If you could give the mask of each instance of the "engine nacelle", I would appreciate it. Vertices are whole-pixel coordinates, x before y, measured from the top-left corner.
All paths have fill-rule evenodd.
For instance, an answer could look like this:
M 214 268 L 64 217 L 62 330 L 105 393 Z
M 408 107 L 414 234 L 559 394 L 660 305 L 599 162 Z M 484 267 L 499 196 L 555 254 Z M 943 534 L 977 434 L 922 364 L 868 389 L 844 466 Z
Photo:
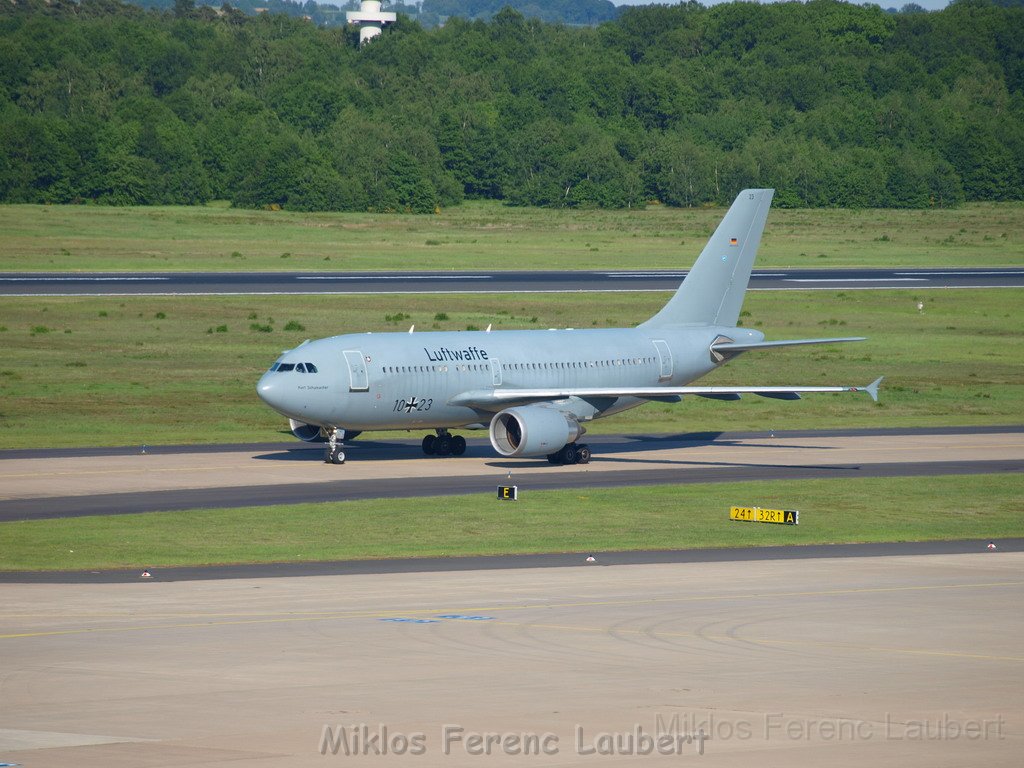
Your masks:
M 500 455 L 509 457 L 522 456 L 540 456 L 554 453 L 583 434 L 586 430 L 579 425 L 575 417 L 553 407 L 540 405 L 530 405 L 506 409 L 495 415 L 491 421 L 489 431 L 491 444 Z
M 301 440 L 307 442 L 317 442 L 321 443 L 327 441 L 327 437 L 321 427 L 304 423 L 293 419 L 289 419 L 289 428 L 294 435 Z
M 296 437 L 305 442 L 322 443 L 326 443 L 329 439 L 326 430 L 316 425 L 311 425 L 293 419 L 289 419 L 289 427 L 291 431 Z M 350 431 L 339 430 L 338 438 L 342 440 L 350 440 L 355 438 L 361 432 L 356 430 Z

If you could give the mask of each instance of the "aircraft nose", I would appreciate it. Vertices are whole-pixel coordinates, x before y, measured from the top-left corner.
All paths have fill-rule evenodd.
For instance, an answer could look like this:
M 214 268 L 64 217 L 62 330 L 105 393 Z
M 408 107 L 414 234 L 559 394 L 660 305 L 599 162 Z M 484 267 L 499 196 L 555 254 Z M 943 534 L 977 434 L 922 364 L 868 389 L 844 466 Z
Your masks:
M 289 400 L 289 394 L 279 377 L 275 377 L 272 373 L 267 373 L 262 376 L 257 385 L 257 393 L 261 400 L 275 410 L 283 414 L 287 415 Z

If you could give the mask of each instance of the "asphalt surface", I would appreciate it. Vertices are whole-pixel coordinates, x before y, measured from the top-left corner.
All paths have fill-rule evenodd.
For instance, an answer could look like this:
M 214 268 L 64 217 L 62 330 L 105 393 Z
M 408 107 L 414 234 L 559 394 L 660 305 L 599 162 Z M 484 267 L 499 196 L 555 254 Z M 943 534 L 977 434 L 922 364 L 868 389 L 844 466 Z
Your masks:
M 838 558 L 965 554 L 991 551 L 988 544 L 994 544 L 997 552 L 1024 552 L 1024 537 L 993 540 L 986 539 L 910 542 L 882 542 L 847 544 L 603 552 L 578 552 L 485 556 L 377 559 L 299 563 L 265 563 L 149 568 L 143 578 L 139 569 L 126 569 L 95 571 L 44 571 L 0 572 L 0 583 L 60 584 L 65 583 L 132 583 L 150 579 L 165 582 L 237 579 L 445 572 L 576 567 L 602 567 L 634 565 L 742 562 Z M 586 557 L 595 557 L 592 563 Z
M 337 480 L 310 485 L 304 483 L 168 490 L 9 500 L 0 502 L 0 522 L 143 513 L 148 512 L 308 503 L 320 503 L 385 498 L 413 498 L 454 495 L 493 494 L 496 488 L 495 476 L 443 476 L 360 480 Z M 1002 461 L 950 461 L 886 463 L 849 465 L 781 466 L 764 465 L 716 467 L 712 475 L 705 466 L 606 473 L 571 471 L 545 473 L 514 470 L 510 480 L 523 492 L 574 488 L 587 489 L 650 485 L 723 483 L 759 480 L 842 479 L 877 477 L 917 477 L 1024 472 L 1024 460 L 1010 459 Z
M 494 493 L 498 480 L 519 486 L 521 492 L 570 488 L 589 489 L 645 485 L 830 478 L 907 477 L 1024 472 L 1024 456 L 1013 445 L 1021 427 L 803 431 L 666 435 L 606 435 L 587 438 L 597 458 L 591 465 L 557 468 L 542 460 L 496 458 L 485 438 L 473 438 L 464 457 L 441 459 L 422 456 L 416 441 L 373 442 L 357 440 L 346 445 L 350 463 L 344 467 L 323 467 L 321 445 L 301 443 L 152 448 L 95 449 L 88 454 L 54 451 L 11 451 L 0 453 L 0 473 L 5 479 L 8 498 L 0 498 L 0 522 L 214 508 Z M 852 452 L 836 451 L 837 443 L 865 445 Z M 989 443 L 980 453 L 968 444 Z
M 1008 434 L 1024 430 L 1024 425 L 993 425 L 989 426 L 969 426 L 800 430 L 723 431 L 649 435 L 591 435 L 585 440 L 588 444 L 604 446 L 634 445 L 639 450 L 656 443 L 705 444 L 716 440 L 725 441 L 790 437 L 797 438 L 838 437 Z M 319 457 L 323 450 L 322 444 L 304 444 L 291 437 L 285 441 L 274 443 L 242 443 L 120 446 L 18 449 L 0 450 L 0 461 L 16 459 L 131 456 L 145 453 L 150 455 L 203 454 L 286 451 L 301 456 L 304 451 L 311 460 Z M 398 438 L 384 442 L 373 442 L 359 438 L 346 443 L 346 450 L 359 450 L 363 458 L 389 458 L 396 450 L 420 446 L 420 438 L 410 439 Z M 486 439 L 469 440 L 471 446 L 483 447 L 488 444 Z
M 380 294 L 664 291 L 675 290 L 686 274 L 686 270 L 646 270 L 634 271 L 365 272 L 152 273 L 0 273 L 0 295 L 11 296 L 141 295 Z M 912 288 L 1024 288 L 1024 268 L 938 268 L 934 269 L 814 269 L 754 270 L 750 283 L 750 290 L 820 289 L 837 290 Z
M 523 567 L 310 574 L 305 577 L 164 580 L 164 573 L 130 583 L 4 583 L 0 616 L 4 717 L 0 729 L 0 762 L 51 768 L 308 768 L 312 766 L 653 766 L 829 768 L 945 768 L 1021 766 L 1024 743 L 1024 579 L 1024 550 L 967 543 L 814 549 L 825 557 L 787 556 L 702 553 L 640 564 L 619 563 L 598 552 L 592 565 L 577 554 L 575 567 Z

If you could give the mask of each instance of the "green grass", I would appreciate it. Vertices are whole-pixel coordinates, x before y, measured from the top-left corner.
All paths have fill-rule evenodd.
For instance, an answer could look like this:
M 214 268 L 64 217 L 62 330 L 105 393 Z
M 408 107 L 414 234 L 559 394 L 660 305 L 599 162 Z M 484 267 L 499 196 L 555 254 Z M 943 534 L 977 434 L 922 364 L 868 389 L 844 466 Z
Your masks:
M 723 215 L 723 209 L 678 209 L 656 206 L 619 211 L 512 208 L 499 203 L 473 201 L 432 216 L 348 213 L 330 214 L 238 210 L 219 205 L 200 207 L 0 206 L 0 271 L 237 270 L 546 269 L 688 268 Z M 772 210 L 757 265 L 762 268 L 880 266 L 1019 266 L 1024 258 L 1024 203 L 976 204 L 953 210 Z
M 1020 516 L 1021 475 L 993 475 L 910 479 L 900 478 L 742 483 L 537 492 L 521 487 L 519 502 L 498 502 L 492 495 L 349 502 L 0 523 L 0 570 L 94 569 L 246 562 L 293 562 L 390 557 L 452 556 L 539 552 L 596 553 L 627 550 L 1014 537 L 1024 535 L 1024 517 Z M 729 522 L 728 507 L 735 504 L 801 510 L 799 527 Z
M 0 449 L 24 447 L 273 441 L 286 424 L 255 397 L 255 381 L 281 351 L 308 339 L 363 330 L 453 329 L 494 324 L 495 329 L 633 325 L 653 313 L 666 299 L 664 294 L 640 294 L 419 297 L 408 296 L 264 297 L 6 298 L 0 307 Z M 879 405 L 864 396 L 810 395 L 798 403 L 750 397 L 733 404 L 694 398 L 677 405 L 651 404 L 589 426 L 592 432 L 662 432 L 829 427 L 1018 424 L 1024 411 L 1024 334 L 1024 290 L 754 292 L 748 295 L 742 322 L 766 331 L 770 338 L 868 335 L 867 343 L 747 354 L 702 380 L 709 384 L 865 384 L 885 374 Z M 284 331 L 293 322 L 306 330 Z M 442 308 L 449 320 L 435 320 Z

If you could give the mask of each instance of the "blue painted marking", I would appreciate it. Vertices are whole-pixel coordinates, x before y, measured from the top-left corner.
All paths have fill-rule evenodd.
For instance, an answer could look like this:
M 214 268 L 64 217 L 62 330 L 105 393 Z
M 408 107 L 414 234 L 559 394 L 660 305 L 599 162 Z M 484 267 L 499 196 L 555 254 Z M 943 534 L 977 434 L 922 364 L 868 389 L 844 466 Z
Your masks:
M 455 614 L 451 614 L 447 615 L 438 615 L 438 619 L 456 620 L 479 621 L 492 620 L 494 617 L 486 616 L 465 615 Z
M 408 623 L 419 624 L 440 623 L 436 620 L 432 619 L 423 619 L 407 618 L 395 617 L 393 618 L 381 618 L 380 621 L 396 623 Z

